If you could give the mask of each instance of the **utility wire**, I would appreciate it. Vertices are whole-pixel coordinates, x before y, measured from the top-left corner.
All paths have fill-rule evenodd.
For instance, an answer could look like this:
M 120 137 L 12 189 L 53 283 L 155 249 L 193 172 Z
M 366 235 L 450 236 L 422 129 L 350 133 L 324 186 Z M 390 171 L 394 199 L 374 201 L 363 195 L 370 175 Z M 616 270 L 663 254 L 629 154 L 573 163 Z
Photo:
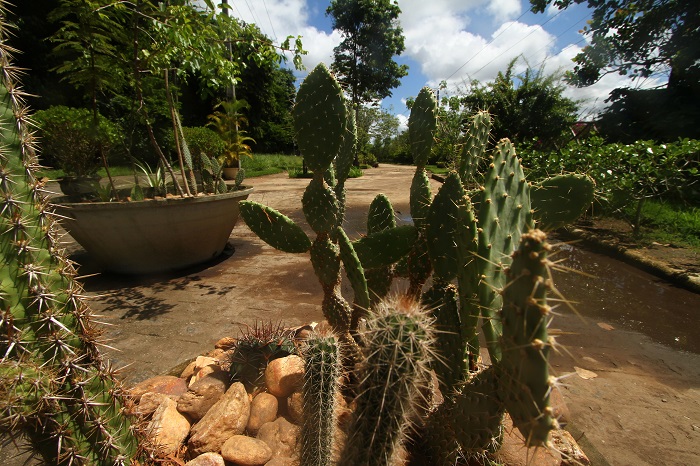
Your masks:
M 263 4 L 266 12 L 267 14 L 268 20 L 270 24 L 274 37 L 274 39 L 272 40 L 276 41 L 278 40 L 270 15 L 269 10 L 268 8 L 265 0 L 263 0 Z
M 516 20 L 510 22 L 508 26 L 495 36 L 486 44 L 474 55 L 470 58 L 462 65 L 449 76 L 445 79 L 448 80 L 463 68 L 481 53 L 499 37 L 509 29 L 512 25 L 516 23 L 524 16 L 529 12 L 527 10 L 521 14 Z

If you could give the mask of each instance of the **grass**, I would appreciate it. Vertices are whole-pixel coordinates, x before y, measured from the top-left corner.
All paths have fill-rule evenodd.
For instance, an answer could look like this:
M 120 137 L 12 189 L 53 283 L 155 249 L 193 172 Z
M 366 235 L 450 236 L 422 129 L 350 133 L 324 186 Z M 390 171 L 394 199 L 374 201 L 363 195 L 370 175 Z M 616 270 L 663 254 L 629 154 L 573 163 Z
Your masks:
M 426 169 L 431 172 L 435 174 L 442 175 L 446 175 L 449 173 L 450 169 L 449 167 L 439 167 L 436 165 L 426 165 Z
M 302 158 L 295 156 L 271 154 L 255 154 L 253 158 L 246 158 L 242 160 L 242 165 L 246 172 L 246 178 L 250 178 L 260 176 L 285 172 L 296 168 L 301 169 L 302 165 Z M 134 172 L 134 167 L 127 165 L 123 166 L 110 166 L 110 172 L 112 176 L 131 176 Z M 39 176 L 48 178 L 54 180 L 64 176 L 64 171 L 57 169 L 43 169 L 39 171 Z M 104 178 L 107 174 L 102 167 L 97 173 Z M 179 174 L 179 168 L 173 167 L 173 168 Z
M 641 234 L 641 239 L 649 242 L 654 241 L 664 244 L 669 243 L 700 250 L 700 208 L 696 207 L 663 201 L 653 200 L 647 200 L 642 207 Z M 627 215 L 634 215 L 634 208 L 631 207 Z
M 312 178 L 312 172 L 308 171 L 304 175 L 302 167 L 296 167 L 289 170 L 289 178 Z M 351 166 L 348 178 L 357 178 L 363 176 L 363 170 L 359 167 Z

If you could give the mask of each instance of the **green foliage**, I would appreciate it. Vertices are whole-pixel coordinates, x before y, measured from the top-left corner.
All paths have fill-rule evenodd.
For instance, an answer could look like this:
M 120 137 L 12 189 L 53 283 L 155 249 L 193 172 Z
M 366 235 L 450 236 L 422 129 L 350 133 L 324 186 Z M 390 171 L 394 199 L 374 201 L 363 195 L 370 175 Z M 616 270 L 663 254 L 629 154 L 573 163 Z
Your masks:
M 666 201 L 649 200 L 643 203 L 639 218 L 641 228 L 640 239 L 647 242 L 667 243 L 691 247 L 700 250 L 700 207 Z M 637 215 L 636 206 L 631 206 L 625 209 L 625 214 L 632 218 Z
M 242 112 L 251 107 L 246 100 L 234 100 L 232 101 L 223 101 L 216 107 L 221 109 L 208 116 L 209 124 L 216 132 L 224 143 L 224 151 L 217 157 L 220 163 L 225 167 L 237 168 L 241 158 L 246 157 L 252 157 L 252 151 L 249 143 L 256 143 L 251 137 L 247 136 L 243 128 L 247 125 L 248 121 Z
M 604 207 L 612 211 L 632 202 L 653 198 L 660 199 L 664 198 L 698 202 L 700 198 L 700 141 L 684 139 L 674 143 L 656 144 L 651 141 L 639 141 L 633 144 L 605 144 L 601 138 L 593 137 L 581 142 L 573 141 L 557 152 L 539 151 L 533 150 L 531 146 L 525 145 L 520 150 L 525 165 L 529 167 L 528 178 L 532 180 L 538 180 L 553 174 L 577 172 L 587 174 L 595 180 L 598 194 Z
M 87 109 L 70 108 L 62 106 L 55 106 L 45 110 L 37 112 L 35 117 L 39 130 L 39 136 L 42 141 L 42 163 L 48 166 L 54 166 L 60 168 L 67 175 L 79 177 L 91 176 L 96 174 L 100 163 L 100 148 L 107 154 L 117 151 L 124 136 L 120 128 L 102 116 L 98 114 L 98 125 L 96 129 L 93 120 L 93 114 Z
M 226 148 L 226 144 L 216 132 L 209 128 L 205 127 L 183 127 L 184 137 L 191 152 L 195 170 L 201 169 L 200 162 L 202 153 L 208 156 L 219 159 L 223 155 Z
M 669 88 L 678 86 L 697 89 L 700 79 L 700 69 L 697 64 L 700 54 L 698 43 L 700 39 L 700 5 L 694 0 L 614 0 L 603 2 L 596 0 L 531 0 L 532 11 L 543 12 L 550 3 L 560 9 L 566 8 L 574 3 L 587 3 L 593 11 L 592 19 L 584 29 L 590 36 L 590 43 L 573 59 L 577 64 L 569 78 L 573 83 L 585 86 L 596 82 L 607 73 L 616 72 L 622 75 L 648 77 L 660 67 L 670 67 Z
M 518 58 L 510 62 L 505 72 L 499 72 L 494 82 L 485 84 L 473 80 L 468 93 L 460 97 L 462 104 L 472 113 L 481 110 L 488 110 L 493 116 L 492 137 L 497 140 L 507 137 L 514 142 L 521 142 L 536 138 L 547 144 L 555 142 L 576 122 L 577 103 L 563 96 L 564 87 L 560 82 L 560 76 L 556 74 L 545 75 L 543 69 L 535 70 L 528 67 L 523 74 L 514 73 Z
M 403 32 L 398 23 L 398 17 L 401 11 L 398 4 L 389 0 L 333 0 L 326 11 L 332 18 L 333 29 L 340 31 L 344 39 L 334 50 L 333 72 L 338 73 L 340 82 L 348 88 L 354 108 L 359 108 L 359 104 L 391 96 L 391 90 L 399 86 L 401 78 L 407 75 L 408 66 L 398 65 L 393 59 L 394 55 L 399 55 L 405 50 Z

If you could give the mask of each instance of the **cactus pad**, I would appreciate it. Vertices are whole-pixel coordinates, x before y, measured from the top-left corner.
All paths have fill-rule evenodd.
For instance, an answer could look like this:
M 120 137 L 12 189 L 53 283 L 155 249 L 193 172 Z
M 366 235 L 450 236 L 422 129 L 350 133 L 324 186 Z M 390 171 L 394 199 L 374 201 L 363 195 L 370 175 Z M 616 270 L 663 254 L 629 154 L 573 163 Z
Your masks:
M 271 246 L 282 251 L 292 253 L 302 253 L 308 251 L 311 246 L 311 241 L 301 228 L 293 221 L 276 210 L 253 201 L 242 201 L 239 203 L 241 216 L 251 230 L 263 240 Z

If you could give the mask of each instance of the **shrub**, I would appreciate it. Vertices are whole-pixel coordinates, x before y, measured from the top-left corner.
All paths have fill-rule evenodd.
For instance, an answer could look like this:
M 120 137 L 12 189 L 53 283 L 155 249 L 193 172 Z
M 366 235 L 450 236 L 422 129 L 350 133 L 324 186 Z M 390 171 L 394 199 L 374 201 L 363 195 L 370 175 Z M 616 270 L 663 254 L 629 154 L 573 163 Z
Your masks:
M 80 177 L 95 175 L 100 165 L 100 149 L 107 155 L 119 148 L 119 144 L 123 137 L 121 128 L 104 117 L 98 114 L 98 124 L 96 128 L 93 123 L 93 113 L 87 109 L 55 106 L 45 110 L 36 112 L 35 117 L 39 130 L 38 134 L 42 142 L 41 163 L 47 166 L 54 166 L 63 170 L 66 175 Z
M 218 160 L 220 156 L 224 153 L 226 147 L 224 142 L 216 132 L 206 127 L 183 127 L 185 138 L 191 153 L 195 169 L 201 169 L 201 155 L 205 154 L 211 158 L 215 158 Z

